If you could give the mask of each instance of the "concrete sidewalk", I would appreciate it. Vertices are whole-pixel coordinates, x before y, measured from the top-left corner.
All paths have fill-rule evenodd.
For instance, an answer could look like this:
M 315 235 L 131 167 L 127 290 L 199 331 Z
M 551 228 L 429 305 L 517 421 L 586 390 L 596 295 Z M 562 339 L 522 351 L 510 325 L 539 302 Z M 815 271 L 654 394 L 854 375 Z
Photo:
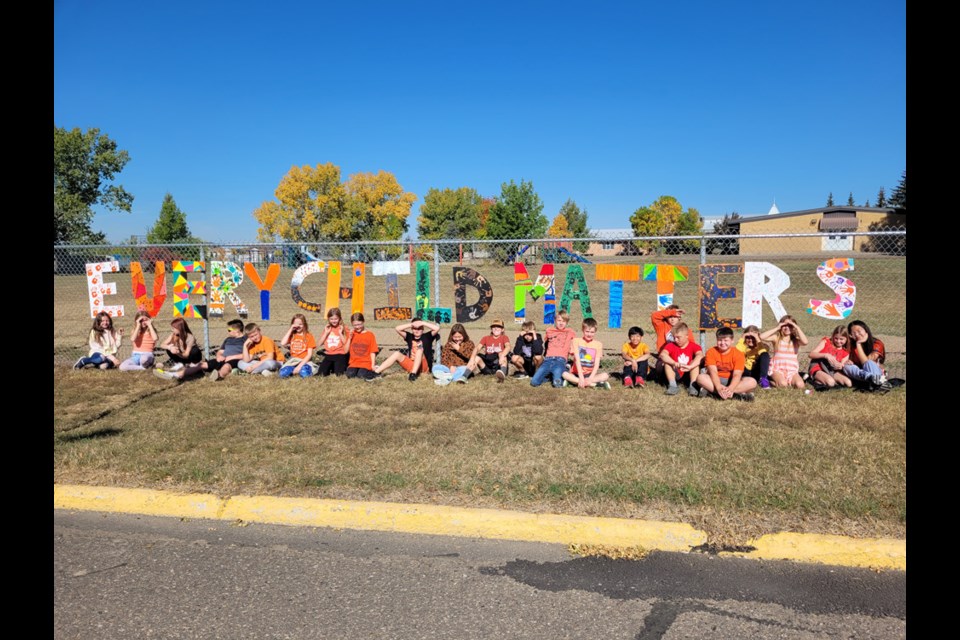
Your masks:
M 96 511 L 300 526 L 326 527 L 555 543 L 625 547 L 639 546 L 649 550 L 686 552 L 707 542 L 707 534 L 687 524 L 615 518 L 526 513 L 515 511 L 412 504 L 259 496 L 236 496 L 223 498 L 210 494 L 181 494 L 156 490 L 67 485 L 54 485 L 54 509 Z M 906 570 L 906 541 L 894 539 L 859 539 L 832 535 L 780 533 L 764 535 L 748 544 L 756 549 L 748 552 L 721 552 L 721 555 L 883 569 Z

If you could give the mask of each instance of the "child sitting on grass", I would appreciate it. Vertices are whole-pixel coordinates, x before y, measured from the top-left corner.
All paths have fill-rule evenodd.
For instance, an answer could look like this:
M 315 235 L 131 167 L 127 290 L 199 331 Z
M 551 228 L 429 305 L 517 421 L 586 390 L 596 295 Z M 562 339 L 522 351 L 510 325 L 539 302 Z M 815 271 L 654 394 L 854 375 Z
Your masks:
M 628 388 L 632 387 L 643 388 L 648 372 L 648 364 L 651 357 L 648 346 L 641 341 L 644 333 L 641 327 L 633 326 L 628 331 L 628 341 L 623 344 L 621 352 L 624 364 L 623 375 L 623 385 Z
M 879 339 L 875 338 L 869 328 L 863 321 L 855 320 L 848 324 L 848 334 L 850 338 L 850 360 L 844 367 L 844 375 L 852 380 L 855 386 L 871 391 L 887 392 L 892 388 L 881 365 L 885 363 L 885 344 Z
M 756 379 L 744 376 L 745 360 L 743 353 L 733 347 L 734 331 L 728 327 L 722 327 L 716 331 L 716 346 L 708 350 L 704 360 L 707 370 L 699 374 L 697 381 L 700 387 L 699 396 L 706 397 L 712 394 L 722 400 L 735 399 L 745 401 L 754 401 L 752 390 L 757 387 Z
M 189 365 L 177 371 L 165 371 L 159 368 L 153 370 L 159 378 L 181 380 L 204 371 L 211 371 L 208 380 L 215 381 L 222 380 L 228 376 L 234 368 L 238 367 L 243 357 L 244 345 L 247 339 L 243 334 L 244 323 L 237 318 L 228 322 L 228 336 L 224 341 L 221 349 L 217 351 L 215 358 Z
M 379 376 L 374 371 L 376 364 L 376 358 L 379 348 L 374 334 L 370 331 L 365 329 L 365 319 L 362 313 L 358 312 L 351 315 L 352 331 L 349 338 L 348 348 L 349 358 L 346 378 L 359 378 L 367 381 L 378 380 Z
M 672 330 L 674 341 L 666 343 L 658 355 L 659 359 L 663 366 L 663 375 L 667 382 L 667 389 L 664 395 L 676 395 L 679 391 L 678 383 L 684 383 L 688 385 L 689 395 L 694 396 L 699 395 L 693 383 L 697 380 L 704 353 L 699 344 L 691 340 L 688 326 L 684 323 L 677 323 Z
M 521 333 L 517 338 L 509 361 L 514 365 L 518 379 L 523 379 L 534 375 L 538 366 L 543 362 L 544 347 L 542 337 L 535 331 L 535 322 L 526 320 L 521 326 Z
M 506 378 L 508 363 L 509 340 L 504 334 L 504 325 L 502 320 L 496 319 L 490 326 L 490 334 L 480 339 L 478 348 L 471 359 L 467 366 L 471 373 L 486 374 L 495 374 L 498 383 L 503 382 Z
M 293 316 L 289 329 L 281 340 L 281 346 L 289 346 L 291 358 L 279 369 L 279 377 L 286 378 L 297 375 L 302 378 L 308 378 L 317 372 L 317 367 L 312 361 L 316 346 L 315 338 L 309 331 L 306 317 L 299 313 Z
M 791 387 L 799 389 L 805 389 L 805 381 L 800 373 L 798 356 L 800 347 L 808 345 L 808 340 L 791 315 L 784 315 L 779 321 L 777 326 L 761 334 L 761 340 L 768 340 L 776 338 L 774 355 L 771 360 L 769 375 L 774 387 Z
M 373 368 L 374 373 L 378 375 L 397 362 L 407 373 L 409 381 L 414 382 L 420 374 L 429 372 L 433 364 L 434 354 L 434 345 L 440 329 L 440 325 L 415 318 L 412 322 L 399 325 L 394 329 L 407 343 L 407 355 L 399 351 L 394 352 L 383 362 Z
M 595 338 L 598 323 L 592 318 L 585 318 L 582 323 L 583 337 L 574 339 L 572 343 L 572 349 L 574 357 L 571 371 L 565 371 L 562 375 L 563 379 L 568 383 L 576 384 L 579 388 L 595 387 L 610 390 L 609 373 L 599 371 L 603 352 L 603 344 Z
M 809 354 L 810 362 L 809 375 L 816 390 L 825 390 L 833 388 L 839 385 L 843 387 L 852 387 L 852 381 L 843 372 L 843 368 L 850 361 L 848 348 L 849 339 L 846 327 L 840 324 L 833 331 L 831 337 L 823 337 L 814 349 Z
M 470 360 L 475 349 L 474 343 L 470 340 L 467 332 L 463 324 L 457 323 L 450 328 L 447 342 L 441 350 L 440 363 L 433 366 L 432 372 L 437 384 L 442 386 L 454 382 L 466 384 L 469 371 L 466 365 Z
M 131 357 L 120 363 L 119 370 L 124 371 L 137 371 L 146 370 L 154 365 L 154 356 L 153 352 L 157 342 L 158 336 L 152 324 L 152 319 L 146 310 L 139 310 L 134 317 L 135 329 L 132 338 L 133 347 Z
M 575 331 L 568 327 L 569 316 L 567 312 L 561 309 L 555 313 L 555 326 L 546 331 L 544 360 L 535 373 L 531 380 L 531 386 L 536 387 L 540 386 L 548 376 L 552 378 L 552 384 L 554 388 L 560 388 L 564 382 L 562 375 L 566 370 L 567 361 L 571 350 L 573 340 L 577 337 Z
M 745 368 L 744 375 L 748 376 L 757 380 L 760 387 L 765 389 L 770 387 L 770 382 L 768 376 L 770 362 L 769 345 L 760 339 L 760 329 L 754 325 L 749 325 L 744 330 L 743 335 L 734 347 L 745 355 Z
M 238 365 L 239 369 L 245 373 L 258 374 L 265 376 L 272 376 L 280 369 L 285 357 L 272 339 L 263 335 L 259 326 L 255 323 L 249 323 L 243 328 L 246 338 L 243 348 L 242 358 Z
M 80 358 L 74 365 L 74 369 L 82 369 L 88 365 L 93 365 L 101 369 L 107 369 L 119 366 L 120 362 L 117 356 L 122 340 L 123 332 L 122 328 L 114 329 L 112 318 L 106 311 L 100 311 L 94 318 L 93 325 L 88 338 L 89 351 L 88 356 Z

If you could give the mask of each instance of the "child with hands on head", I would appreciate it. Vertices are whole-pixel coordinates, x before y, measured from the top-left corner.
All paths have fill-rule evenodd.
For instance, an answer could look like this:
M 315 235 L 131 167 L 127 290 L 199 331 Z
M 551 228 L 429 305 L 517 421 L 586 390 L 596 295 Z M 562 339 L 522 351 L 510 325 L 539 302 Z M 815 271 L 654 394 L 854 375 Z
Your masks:
M 132 352 L 131 357 L 123 361 L 118 368 L 122 371 L 144 370 L 153 366 L 154 362 L 154 349 L 158 340 L 158 336 L 152 324 L 152 319 L 147 311 L 139 310 L 134 317 L 135 328 L 132 338 Z
M 776 338 L 774 354 L 771 360 L 769 377 L 775 387 L 793 387 L 799 389 L 805 389 L 805 382 L 800 374 L 798 355 L 800 347 L 808 345 L 808 339 L 790 315 L 785 315 L 779 319 L 777 326 L 761 334 L 761 340 L 769 340 Z
M 396 363 L 408 373 L 408 379 L 412 382 L 416 380 L 421 373 L 429 372 L 433 366 L 434 352 L 434 345 L 440 329 L 440 325 L 419 319 L 415 319 L 411 322 L 398 325 L 395 329 L 407 344 L 407 353 L 396 351 L 389 356 L 385 361 L 373 368 L 374 373 L 378 375 Z
M 863 321 L 855 320 L 848 324 L 848 334 L 850 338 L 849 361 L 844 367 L 844 374 L 859 386 L 872 391 L 889 391 L 891 386 L 881 365 L 885 362 L 885 347 L 882 341 L 874 337 L 868 326 Z
M 527 378 L 534 375 L 537 368 L 543 361 L 544 347 L 542 337 L 535 331 L 535 322 L 526 320 L 521 326 L 521 333 L 516 339 L 510 361 L 514 365 L 518 378 Z

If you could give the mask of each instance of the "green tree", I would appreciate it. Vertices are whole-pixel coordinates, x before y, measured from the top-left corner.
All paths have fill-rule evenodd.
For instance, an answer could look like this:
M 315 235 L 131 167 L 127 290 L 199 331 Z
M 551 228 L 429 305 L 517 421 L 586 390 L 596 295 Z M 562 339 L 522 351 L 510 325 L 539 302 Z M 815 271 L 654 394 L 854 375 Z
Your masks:
M 739 240 L 730 238 L 723 238 L 719 239 L 708 239 L 707 244 L 707 251 L 712 254 L 729 255 L 735 255 L 739 253 Z M 724 215 L 720 221 L 714 223 L 713 232 L 716 235 L 739 235 L 739 223 L 736 222 L 741 218 L 739 213 L 735 211 Z
M 187 225 L 186 214 L 180 210 L 173 198 L 172 194 L 167 193 L 164 198 L 157 221 L 147 234 L 147 242 L 153 244 L 165 244 L 188 243 L 195 240 L 191 235 Z
M 77 128 L 70 130 L 54 126 L 54 244 L 77 243 L 98 243 L 106 241 L 104 235 L 91 229 L 95 205 L 101 205 L 109 209 L 131 212 L 134 197 L 120 185 L 109 184 L 130 160 L 128 151 L 120 150 L 115 142 L 95 127 L 84 132 Z
M 826 207 L 832 207 L 834 206 L 834 202 L 832 192 L 830 192 L 826 203 Z
M 884 187 L 880 187 L 877 197 L 875 206 L 878 208 L 883 208 L 889 205 L 886 199 Z
M 847 205 L 850 206 L 855 206 L 854 198 L 852 192 L 850 192 L 848 198 Z
M 585 209 L 581 210 L 574 200 L 568 199 L 562 206 L 559 213 L 566 218 L 568 229 L 572 237 L 589 237 L 590 233 L 588 227 L 588 213 Z M 588 241 L 574 242 L 574 250 L 580 252 L 586 251 L 589 245 Z
M 906 169 L 902 173 L 900 181 L 890 198 L 889 205 L 895 209 L 897 213 L 906 214 Z
M 679 216 L 676 228 L 673 233 L 675 235 L 701 235 L 703 232 L 703 224 L 702 219 L 697 209 L 693 208 L 689 208 Z M 676 247 L 678 253 L 684 253 L 699 252 L 700 242 L 695 240 L 690 241 L 674 242 L 670 243 L 671 248 Z
M 476 190 L 468 187 L 463 187 L 456 189 L 429 189 L 420 208 L 420 215 L 418 219 L 418 234 L 421 239 L 435 239 L 450 238 L 473 239 L 479 237 L 481 230 L 481 212 L 482 198 Z
M 636 210 L 630 217 L 630 223 L 636 236 L 679 235 L 697 235 L 702 233 L 702 221 L 697 210 L 692 208 L 685 211 L 679 201 L 674 196 L 662 195 L 648 207 L 642 207 Z M 638 241 L 638 247 L 652 248 L 658 241 Z M 691 243 L 683 243 L 684 248 Z
M 491 239 L 524 238 L 543 238 L 548 225 L 548 220 L 542 213 L 543 205 L 531 182 L 522 180 L 518 186 L 513 180 L 502 184 L 500 196 L 490 209 L 487 225 L 487 237 Z

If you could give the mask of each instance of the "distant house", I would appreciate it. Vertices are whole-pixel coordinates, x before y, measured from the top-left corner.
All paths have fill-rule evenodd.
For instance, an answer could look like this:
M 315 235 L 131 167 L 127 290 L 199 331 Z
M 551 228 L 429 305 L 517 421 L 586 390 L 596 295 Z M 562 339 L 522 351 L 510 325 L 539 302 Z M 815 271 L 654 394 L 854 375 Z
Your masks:
M 874 230 L 879 227 L 906 227 L 906 218 L 904 214 L 896 214 L 894 209 L 850 206 L 835 206 L 822 208 L 746 217 L 731 221 L 731 225 L 739 228 L 740 239 L 739 244 L 740 254 L 803 253 L 830 251 L 858 251 L 869 250 L 872 240 L 866 236 L 852 236 L 849 232 Z M 750 238 L 744 236 L 780 233 L 829 233 L 825 236 L 795 238 Z
M 586 251 L 586 255 L 597 256 L 617 256 L 623 253 L 626 239 L 634 238 L 634 232 L 632 228 L 625 229 L 599 229 L 591 230 L 591 237 L 596 239 L 590 242 Z

